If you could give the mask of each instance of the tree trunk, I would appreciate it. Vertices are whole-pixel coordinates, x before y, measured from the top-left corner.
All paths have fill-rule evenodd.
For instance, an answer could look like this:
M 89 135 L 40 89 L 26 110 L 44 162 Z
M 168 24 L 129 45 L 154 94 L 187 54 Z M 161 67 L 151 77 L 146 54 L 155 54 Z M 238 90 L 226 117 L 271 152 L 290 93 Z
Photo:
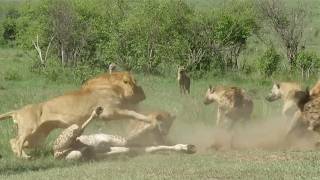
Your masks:
M 65 54 L 64 47 L 62 43 L 61 46 L 61 63 L 63 67 L 65 64 L 65 56 L 64 58 Z

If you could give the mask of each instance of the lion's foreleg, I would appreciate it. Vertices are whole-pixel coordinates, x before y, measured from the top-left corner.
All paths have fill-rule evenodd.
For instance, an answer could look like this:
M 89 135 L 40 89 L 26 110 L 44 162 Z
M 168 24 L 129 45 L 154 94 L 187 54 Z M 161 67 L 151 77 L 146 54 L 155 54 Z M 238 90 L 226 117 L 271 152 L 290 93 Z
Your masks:
M 134 118 L 132 119 L 141 121 L 145 122 L 150 123 L 153 121 L 149 117 L 140 113 L 138 113 L 132 110 L 126 110 L 118 109 L 114 111 L 115 115 L 131 118 Z

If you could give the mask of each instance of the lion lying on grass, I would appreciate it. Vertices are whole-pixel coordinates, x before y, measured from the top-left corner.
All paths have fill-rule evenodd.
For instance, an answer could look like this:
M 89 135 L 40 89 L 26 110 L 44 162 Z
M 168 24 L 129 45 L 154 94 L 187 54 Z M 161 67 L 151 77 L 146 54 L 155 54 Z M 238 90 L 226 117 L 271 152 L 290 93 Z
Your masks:
M 78 160 L 97 159 L 103 158 L 118 154 L 124 154 L 132 152 L 139 153 L 143 152 L 148 153 L 163 151 L 171 151 L 189 153 L 195 153 L 195 146 L 188 144 L 178 144 L 172 145 L 168 144 L 166 137 L 169 131 L 175 117 L 166 112 L 153 112 L 148 115 L 152 119 L 153 123 L 138 122 L 131 126 L 131 130 L 127 138 L 115 135 L 104 134 L 80 135 L 77 138 L 73 137 L 73 141 L 63 148 L 55 148 L 56 147 L 62 147 L 59 142 L 66 142 L 60 140 L 65 138 L 63 134 L 70 134 L 67 129 L 59 136 L 55 142 L 54 150 L 54 157 L 57 159 Z M 70 130 L 72 130 L 73 126 L 69 126 Z
M 14 153 L 19 157 L 27 158 L 31 157 L 24 152 L 23 148 L 32 148 L 38 145 L 41 140 L 46 138 L 53 129 L 60 128 L 66 128 L 73 124 L 81 125 L 91 114 L 94 109 L 101 106 L 104 110 L 100 117 L 107 120 L 123 118 L 127 117 L 137 119 L 135 120 L 149 121 L 150 118 L 142 114 L 123 108 L 129 105 L 138 103 L 145 99 L 145 96 L 142 88 L 136 85 L 136 83 L 133 77 L 130 73 L 125 72 L 123 73 L 118 73 L 113 79 L 112 84 L 104 84 L 101 86 L 98 85 L 90 87 L 83 88 L 52 99 L 41 103 L 28 105 L 18 110 L 13 111 L 0 115 L 0 120 L 6 119 L 12 117 L 15 124 L 17 124 L 18 129 L 18 133 L 16 137 L 10 140 L 11 147 Z

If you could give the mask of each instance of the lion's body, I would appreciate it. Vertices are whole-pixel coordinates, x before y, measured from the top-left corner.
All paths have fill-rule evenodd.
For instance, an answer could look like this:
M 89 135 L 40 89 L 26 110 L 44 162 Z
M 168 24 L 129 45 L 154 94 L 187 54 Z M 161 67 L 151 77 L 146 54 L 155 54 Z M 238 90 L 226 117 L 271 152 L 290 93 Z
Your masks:
M 28 157 L 23 151 L 23 147 L 32 147 L 40 141 L 39 137 L 45 138 L 54 128 L 66 128 L 74 123 L 80 127 L 91 114 L 95 108 L 102 107 L 104 110 L 100 117 L 104 119 L 116 119 L 119 117 L 134 117 L 135 119 L 146 120 L 147 122 L 147 117 L 141 114 L 136 113 L 122 108 L 131 103 L 135 104 L 143 100 L 146 97 L 137 95 L 135 94 L 144 94 L 141 88 L 137 87 L 131 75 L 129 74 L 124 74 L 122 78 L 119 76 L 117 85 L 106 86 L 97 88 L 89 87 L 85 88 L 60 96 L 39 104 L 28 105 L 4 117 L 0 116 L 0 120 L 12 116 L 14 121 L 18 126 L 18 136 L 10 141 L 13 151 L 20 157 Z M 136 93 L 137 89 L 142 91 L 141 93 Z M 122 80 L 126 81 L 124 84 Z
M 204 103 L 209 104 L 213 102 L 217 102 L 218 106 L 217 121 L 216 123 L 219 127 L 220 123 L 224 123 L 225 118 L 227 118 L 231 120 L 231 126 L 237 121 L 242 119 L 245 120 L 249 120 L 252 112 L 253 110 L 253 103 L 251 99 L 245 92 L 243 89 L 237 87 L 233 87 L 217 86 L 219 87 L 212 88 L 210 87 L 207 91 Z

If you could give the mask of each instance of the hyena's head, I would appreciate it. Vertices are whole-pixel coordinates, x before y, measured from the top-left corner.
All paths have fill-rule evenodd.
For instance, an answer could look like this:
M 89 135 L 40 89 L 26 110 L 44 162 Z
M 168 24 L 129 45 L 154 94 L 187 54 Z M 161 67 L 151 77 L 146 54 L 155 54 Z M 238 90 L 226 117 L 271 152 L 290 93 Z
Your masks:
M 179 66 L 178 69 L 178 73 L 180 74 L 184 74 L 186 72 L 186 68 L 183 66 Z
M 215 88 L 214 88 L 210 85 L 206 92 L 204 100 L 203 104 L 204 103 L 206 105 L 213 103 L 215 100 L 214 96 L 215 94 Z
M 271 91 L 265 99 L 270 102 L 280 99 L 282 96 L 280 89 L 280 84 L 276 83 L 275 82 L 271 90 Z
M 307 129 L 310 131 L 318 131 L 320 127 L 320 122 L 316 120 L 309 120 L 309 125 Z
M 109 69 L 109 73 L 111 73 L 116 70 L 117 66 L 115 63 L 111 63 L 108 68 Z

